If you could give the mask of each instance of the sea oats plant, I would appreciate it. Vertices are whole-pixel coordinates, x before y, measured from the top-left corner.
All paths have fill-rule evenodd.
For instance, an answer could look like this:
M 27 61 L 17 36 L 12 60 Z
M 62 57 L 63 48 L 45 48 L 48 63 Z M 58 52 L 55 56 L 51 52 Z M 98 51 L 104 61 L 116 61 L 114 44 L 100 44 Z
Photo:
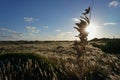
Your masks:
M 80 22 L 75 24 L 78 26 L 74 27 L 79 33 L 78 36 L 75 37 L 79 37 L 80 40 L 79 41 L 75 41 L 74 43 L 75 51 L 76 49 L 78 59 L 80 59 L 80 60 L 78 63 L 81 68 L 80 70 L 81 74 L 80 75 L 82 80 L 86 78 L 84 77 L 85 75 L 84 76 L 85 72 L 85 67 L 84 60 L 84 56 L 86 52 L 86 45 L 88 44 L 87 40 L 88 32 L 87 33 L 86 29 L 90 23 L 90 19 L 89 21 L 90 17 L 90 15 L 88 19 L 88 16 L 89 12 L 90 14 L 90 8 L 89 6 L 86 10 L 85 8 L 85 12 L 81 14 L 83 14 L 83 16 L 81 16 L 79 20 L 80 20 Z M 82 59 L 79 58 L 81 57 Z
M 79 37 L 80 41 L 75 41 L 74 44 L 76 51 L 78 55 L 78 59 L 81 55 L 82 54 L 85 52 L 85 48 L 88 43 L 87 44 L 87 40 L 88 32 L 86 30 L 86 26 L 87 28 L 90 23 L 90 19 L 89 21 L 88 15 L 90 12 L 90 8 L 89 6 L 87 10 L 86 8 L 84 13 L 81 13 L 84 15 L 80 17 L 80 22 L 75 24 L 77 25 L 77 26 L 73 28 L 77 29 L 78 33 L 79 32 L 78 36 L 75 37 Z

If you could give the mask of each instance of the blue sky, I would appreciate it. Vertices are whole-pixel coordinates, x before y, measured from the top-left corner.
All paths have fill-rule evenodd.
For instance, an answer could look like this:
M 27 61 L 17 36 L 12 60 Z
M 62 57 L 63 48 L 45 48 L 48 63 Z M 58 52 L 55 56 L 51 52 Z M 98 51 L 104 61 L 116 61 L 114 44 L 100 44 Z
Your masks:
M 82 14 L 81 13 L 89 6 L 91 6 L 92 0 L 0 0 L 0 40 L 74 40 L 77 38 L 73 37 L 78 34 L 76 30 L 72 27 L 74 27 L 76 22 L 79 19 Z M 120 12 L 120 0 L 94 0 L 94 3 L 92 12 L 91 23 L 94 28 L 96 28 L 94 31 L 96 32 L 92 34 L 91 35 L 90 33 L 88 38 L 91 39 L 96 37 L 100 38 L 105 37 L 109 38 L 116 37 L 120 37 Z M 91 34 L 92 32 L 93 31 L 90 31 Z

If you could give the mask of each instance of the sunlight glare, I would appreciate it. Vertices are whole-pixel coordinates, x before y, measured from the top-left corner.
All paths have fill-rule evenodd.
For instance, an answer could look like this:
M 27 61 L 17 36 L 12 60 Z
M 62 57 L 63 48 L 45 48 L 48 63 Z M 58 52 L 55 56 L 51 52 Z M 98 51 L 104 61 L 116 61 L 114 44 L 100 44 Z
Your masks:
M 88 35 L 88 40 L 95 38 L 95 37 L 97 30 L 96 31 L 97 27 L 95 24 L 90 24 L 86 29 L 86 30 L 89 34 Z

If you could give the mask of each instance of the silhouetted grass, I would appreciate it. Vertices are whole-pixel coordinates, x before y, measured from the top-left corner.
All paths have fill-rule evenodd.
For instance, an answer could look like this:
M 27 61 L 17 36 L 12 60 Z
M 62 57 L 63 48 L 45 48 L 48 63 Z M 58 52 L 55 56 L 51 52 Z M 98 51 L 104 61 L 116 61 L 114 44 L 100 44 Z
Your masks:
M 98 47 L 99 48 L 103 51 L 107 53 L 111 53 L 120 54 L 120 39 L 112 39 L 104 41 L 105 45 L 103 45 L 93 44 L 94 47 Z
M 20 54 L 16 53 L 12 53 L 10 54 L 6 54 L 0 55 L 0 80 L 67 80 L 67 77 L 65 73 L 62 69 L 58 67 L 54 64 L 41 56 L 40 56 L 36 54 L 28 53 L 30 54 L 26 53 L 28 54 L 18 53 Z

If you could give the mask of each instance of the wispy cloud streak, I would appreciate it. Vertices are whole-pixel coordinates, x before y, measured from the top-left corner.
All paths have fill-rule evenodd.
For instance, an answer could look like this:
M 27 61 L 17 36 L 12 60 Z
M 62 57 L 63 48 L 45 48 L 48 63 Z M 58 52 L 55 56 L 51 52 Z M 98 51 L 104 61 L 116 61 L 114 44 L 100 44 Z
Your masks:
M 24 34 L 10 29 L 4 28 L 0 28 L 1 34 L 0 32 L 0 36 L 3 40 L 5 38 L 10 39 L 14 39 L 12 40 L 17 39 L 18 39 L 22 38 Z
M 62 30 L 57 29 L 56 32 L 60 32 Z
M 103 24 L 105 26 L 116 25 L 118 23 L 112 22 L 108 22 Z
M 35 18 L 29 17 L 24 17 L 24 21 L 27 22 L 31 23 L 37 21 L 38 21 L 40 20 Z

